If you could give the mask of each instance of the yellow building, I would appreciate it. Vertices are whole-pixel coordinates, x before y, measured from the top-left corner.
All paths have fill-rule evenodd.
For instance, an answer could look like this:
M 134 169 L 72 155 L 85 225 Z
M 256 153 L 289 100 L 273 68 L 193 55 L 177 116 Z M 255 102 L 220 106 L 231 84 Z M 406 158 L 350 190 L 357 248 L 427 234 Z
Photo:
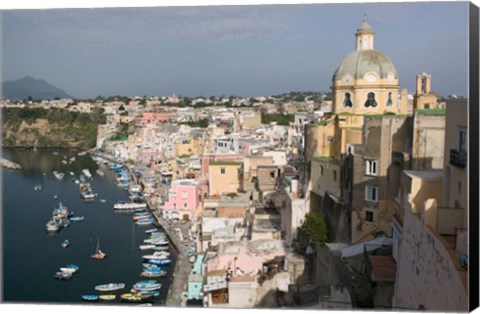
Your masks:
M 216 162 L 210 162 L 209 169 L 209 196 L 219 196 L 225 193 L 237 193 L 243 190 L 243 163 L 239 162 L 227 162 L 220 161 Z

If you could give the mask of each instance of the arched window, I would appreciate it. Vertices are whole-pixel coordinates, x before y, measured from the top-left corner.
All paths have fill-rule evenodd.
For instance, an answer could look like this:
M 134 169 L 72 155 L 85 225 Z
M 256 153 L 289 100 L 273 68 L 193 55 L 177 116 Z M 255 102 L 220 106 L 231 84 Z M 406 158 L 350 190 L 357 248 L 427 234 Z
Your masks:
M 345 107 L 351 107 L 349 108 L 353 107 L 353 104 L 351 100 L 351 96 L 348 92 L 344 94 L 344 98 L 343 105 Z
M 367 99 L 365 103 L 365 107 L 377 107 L 377 103 L 375 99 L 375 94 L 373 92 L 369 92 L 367 96 Z
M 392 92 L 389 92 L 388 94 L 387 107 L 391 107 L 393 104 L 392 96 Z

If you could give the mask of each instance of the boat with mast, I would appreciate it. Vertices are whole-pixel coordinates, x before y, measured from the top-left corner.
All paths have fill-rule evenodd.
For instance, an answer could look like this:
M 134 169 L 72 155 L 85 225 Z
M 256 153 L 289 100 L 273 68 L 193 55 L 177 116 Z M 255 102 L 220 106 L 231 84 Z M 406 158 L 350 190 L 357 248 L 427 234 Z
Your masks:
M 107 254 L 106 254 L 100 250 L 100 242 L 98 237 L 97 239 L 97 244 L 96 251 L 92 256 L 91 254 L 91 258 L 98 260 L 102 260 L 106 258 Z

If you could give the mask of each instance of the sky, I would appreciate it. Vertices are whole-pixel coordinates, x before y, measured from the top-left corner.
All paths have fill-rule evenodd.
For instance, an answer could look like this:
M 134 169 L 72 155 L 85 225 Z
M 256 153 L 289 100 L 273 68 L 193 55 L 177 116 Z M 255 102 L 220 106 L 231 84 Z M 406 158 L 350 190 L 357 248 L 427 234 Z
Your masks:
M 276 95 L 291 91 L 330 91 L 332 75 L 344 56 L 355 49 L 355 31 L 365 18 L 375 31 L 375 49 L 383 52 L 391 59 L 397 70 L 401 87 L 414 94 L 417 74 L 426 71 L 432 75 L 432 91 L 444 96 L 452 94 L 467 95 L 468 79 L 468 2 L 388 2 L 384 3 L 334 3 L 220 6 L 60 9 L 6 10 L 1 11 L 2 22 L 1 71 L 2 81 L 19 79 L 27 75 L 45 80 L 77 98 L 93 98 L 99 95 L 147 96 L 168 96 L 173 94 L 190 97 L 203 96 L 261 96 Z

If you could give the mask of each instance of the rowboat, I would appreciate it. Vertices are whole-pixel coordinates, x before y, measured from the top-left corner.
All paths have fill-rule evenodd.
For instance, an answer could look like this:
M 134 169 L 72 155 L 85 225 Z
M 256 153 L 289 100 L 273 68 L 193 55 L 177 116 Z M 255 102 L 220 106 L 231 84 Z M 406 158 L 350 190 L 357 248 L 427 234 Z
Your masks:
M 56 272 L 55 276 L 54 277 L 55 279 L 62 280 L 70 280 L 72 276 L 72 274 L 70 273 L 60 272 Z
M 139 248 L 141 250 L 145 250 L 154 249 L 156 246 L 152 244 L 149 244 L 145 245 L 140 245 Z
M 66 267 L 61 267 L 60 270 L 61 272 L 66 273 L 72 274 L 78 271 L 78 269 Z
M 167 272 L 164 270 L 160 270 L 158 271 L 143 271 L 140 275 L 140 277 L 145 278 L 161 278 L 166 276 Z
M 101 300 L 107 301 L 111 301 L 116 299 L 116 295 L 112 294 L 107 294 L 109 295 L 100 295 L 99 298 Z
M 81 298 L 86 301 L 97 301 L 99 300 L 99 296 L 97 295 L 82 295 Z
M 73 221 L 80 221 L 84 220 L 85 217 L 83 216 L 73 216 L 75 217 L 71 217 L 70 220 Z
M 145 231 L 146 234 L 150 234 L 159 232 L 159 229 L 155 228 L 154 229 L 150 229 L 146 230 Z
M 154 297 L 156 297 L 160 295 L 160 292 L 156 290 L 149 290 L 151 291 L 141 290 L 131 289 L 132 294 L 133 293 L 137 293 L 141 295 L 146 295 L 150 294 Z
M 147 261 L 150 265 L 151 264 L 162 266 L 167 266 L 171 265 L 172 261 L 169 259 L 150 259 Z
M 156 251 L 165 251 L 169 250 L 169 247 L 167 246 L 155 246 L 153 249 Z
M 157 290 L 161 288 L 161 284 L 159 283 L 138 283 L 134 285 L 133 288 L 137 290 L 144 290 L 148 291 L 153 290 Z
M 144 270 L 149 271 L 158 271 L 163 269 L 157 265 L 155 265 L 147 263 L 143 263 L 142 265 L 144 268 Z
M 111 291 L 123 289 L 125 288 L 125 284 L 123 283 L 107 283 L 109 284 L 104 284 L 95 286 L 95 290 L 104 292 L 105 291 Z
M 159 252 L 155 252 L 152 254 L 148 255 L 144 255 L 143 258 L 146 259 L 165 259 L 170 256 L 170 254 L 169 252 L 161 251 Z
M 126 293 L 121 295 L 121 300 L 127 302 L 134 302 L 134 303 L 138 302 L 142 302 L 147 300 L 153 297 L 153 294 L 151 293 Z

